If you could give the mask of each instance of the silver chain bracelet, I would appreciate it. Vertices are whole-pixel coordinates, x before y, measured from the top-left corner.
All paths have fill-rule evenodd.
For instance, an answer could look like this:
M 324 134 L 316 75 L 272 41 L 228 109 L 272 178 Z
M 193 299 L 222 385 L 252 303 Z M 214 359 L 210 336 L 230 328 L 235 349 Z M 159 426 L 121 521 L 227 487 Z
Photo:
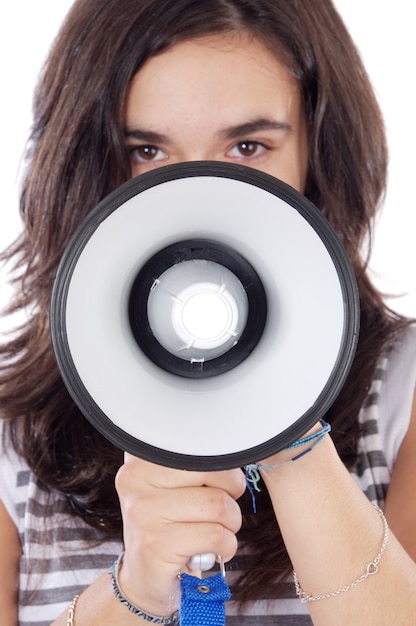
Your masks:
M 378 573 L 379 569 L 379 565 L 388 542 L 389 534 L 389 528 L 387 520 L 383 512 L 378 505 L 373 504 L 383 522 L 384 530 L 382 545 L 377 555 L 374 560 L 366 565 L 366 570 L 364 574 L 349 584 L 340 588 L 335 591 L 320 595 L 314 596 L 305 591 L 301 588 L 297 574 L 293 571 L 294 582 L 297 596 L 298 596 L 302 603 L 314 602 L 335 597 L 350 590 L 359 584 L 363 582 L 370 576 Z
M 75 610 L 77 602 L 79 598 L 79 594 L 74 597 L 68 610 L 68 615 L 67 619 L 66 626 L 75 626 Z

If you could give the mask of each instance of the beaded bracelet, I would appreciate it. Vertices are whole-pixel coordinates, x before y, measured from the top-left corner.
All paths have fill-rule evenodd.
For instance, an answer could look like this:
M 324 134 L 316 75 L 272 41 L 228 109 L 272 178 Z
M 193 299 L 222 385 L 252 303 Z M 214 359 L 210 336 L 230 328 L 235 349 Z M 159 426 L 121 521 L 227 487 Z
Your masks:
M 388 542 L 389 534 L 389 525 L 383 512 L 377 505 L 373 503 L 374 508 L 376 509 L 383 522 L 384 532 L 382 543 L 379 552 L 373 561 L 367 564 L 365 572 L 358 578 L 351 583 L 340 588 L 335 591 L 320 595 L 314 596 L 301 588 L 296 572 L 293 572 L 296 593 L 302 603 L 314 602 L 335 597 L 352 589 L 359 584 L 363 582 L 370 576 L 378 573 L 380 562 Z
M 124 555 L 124 551 L 118 558 L 112 566 L 110 571 L 111 575 L 111 583 L 115 597 L 132 613 L 146 621 L 157 624 L 170 624 L 175 625 L 179 624 L 179 612 L 177 611 L 166 617 L 159 617 L 148 614 L 144 611 L 136 606 L 126 597 L 121 588 L 118 579 L 119 569 Z

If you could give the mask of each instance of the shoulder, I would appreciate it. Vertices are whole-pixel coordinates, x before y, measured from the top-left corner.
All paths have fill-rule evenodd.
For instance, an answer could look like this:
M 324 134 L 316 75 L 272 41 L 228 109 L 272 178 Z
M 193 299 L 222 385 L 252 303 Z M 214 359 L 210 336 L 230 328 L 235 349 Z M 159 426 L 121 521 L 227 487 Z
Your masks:
M 388 354 L 389 368 L 395 371 L 399 370 L 403 373 L 408 372 L 413 378 L 414 381 L 416 377 L 416 322 L 409 325 L 398 338 Z
M 29 477 L 30 471 L 25 461 L 16 454 L 8 437 L 7 430 L 3 419 L 0 419 L 0 500 L 12 520 L 18 527 L 19 514 L 18 512 L 19 502 L 25 501 L 25 494 L 29 481 Z
M 408 334 L 407 339 L 392 357 L 397 360 L 398 356 L 402 354 L 403 365 L 397 365 L 400 375 L 393 378 L 397 389 L 390 389 L 389 393 L 390 405 L 394 408 L 389 429 L 393 431 L 398 431 L 394 424 L 397 419 L 401 425 L 401 439 L 397 441 L 397 453 L 395 457 L 392 475 L 386 501 L 386 511 L 393 531 L 412 558 L 416 560 L 416 539 L 414 530 L 416 522 L 416 506 L 414 497 L 416 485 L 416 391 L 415 358 L 416 352 L 414 336 L 414 328 Z M 400 400 L 404 408 L 399 410 Z
M 7 439 L 4 432 L 4 422 L 0 418 L 0 549 L 1 553 L 0 566 L 0 578 L 2 582 L 0 590 L 0 604 L 2 608 L 2 618 L 7 623 L 17 623 L 17 605 L 18 571 L 19 561 L 22 549 L 19 537 L 18 526 L 18 508 L 15 501 L 17 491 L 19 465 L 17 457 L 7 444 Z
M 406 411 L 409 420 L 416 381 L 416 324 L 411 324 L 400 336 L 390 350 L 387 356 L 386 368 L 382 390 L 382 397 L 385 404 L 390 408 L 390 412 L 402 412 L 404 402 L 409 410 Z
M 396 458 L 402 442 L 409 428 L 416 382 L 416 324 L 411 324 L 396 341 L 387 355 L 386 366 L 383 377 L 383 382 L 380 389 L 379 406 L 379 428 L 383 443 L 383 448 L 387 453 L 387 458 L 393 463 Z

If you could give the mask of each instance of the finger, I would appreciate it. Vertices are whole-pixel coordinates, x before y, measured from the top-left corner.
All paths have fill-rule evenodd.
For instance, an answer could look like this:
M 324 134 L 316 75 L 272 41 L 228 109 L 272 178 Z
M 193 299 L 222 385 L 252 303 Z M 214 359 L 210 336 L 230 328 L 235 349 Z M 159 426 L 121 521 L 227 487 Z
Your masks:
M 184 568 L 192 556 L 203 553 L 212 553 L 220 555 L 225 563 L 233 558 L 237 550 L 237 540 L 235 534 L 219 523 L 176 523 L 164 528 L 162 533 L 159 528 L 154 527 L 140 537 L 140 552 L 146 560 L 165 562 L 177 568 Z
M 234 534 L 241 528 L 242 520 L 241 510 L 237 502 L 222 489 L 207 487 L 187 487 L 175 489 L 162 490 L 163 493 L 148 491 L 137 503 L 138 515 L 145 509 L 152 512 L 151 517 L 162 520 L 166 523 L 187 522 L 219 522 Z
M 219 487 L 228 493 L 232 498 L 237 499 L 243 494 L 246 488 L 246 484 L 244 474 L 239 468 L 217 472 L 201 472 L 187 471 L 164 467 L 149 462 L 126 453 L 125 456 L 125 464 L 133 471 L 140 472 L 140 478 L 155 487 L 162 488 L 171 488 L 191 486 L 204 486 Z

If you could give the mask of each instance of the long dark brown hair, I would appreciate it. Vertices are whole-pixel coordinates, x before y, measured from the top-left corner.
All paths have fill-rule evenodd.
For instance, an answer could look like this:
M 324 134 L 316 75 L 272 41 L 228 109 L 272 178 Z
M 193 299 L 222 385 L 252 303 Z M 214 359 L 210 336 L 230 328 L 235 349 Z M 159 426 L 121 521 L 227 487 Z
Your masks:
M 51 290 L 57 265 L 73 231 L 89 211 L 107 194 L 131 176 L 123 136 L 124 101 L 130 81 L 145 60 L 183 40 L 215 33 L 249 32 L 281 58 L 300 83 L 309 130 L 310 150 L 306 193 L 333 225 L 346 249 L 356 273 L 361 297 L 361 332 L 357 354 L 346 385 L 328 415 L 339 454 L 349 468 L 356 460 L 359 431 L 357 418 L 382 350 L 386 350 L 406 322 L 387 308 L 368 278 L 363 246 L 371 241 L 372 224 L 385 189 L 387 155 L 382 117 L 358 53 L 331 0 L 77 0 L 71 10 L 51 50 L 35 93 L 33 130 L 28 145 L 20 208 L 25 228 L 20 238 L 2 255 L 13 267 L 17 290 L 8 312 L 26 311 L 27 320 L 2 348 L 0 403 L 16 448 L 42 483 L 64 494 L 72 510 L 108 537 L 121 537 L 121 518 L 113 479 L 123 455 L 89 425 L 71 400 L 63 384 L 51 350 L 48 315 Z M 290 563 L 264 488 L 256 515 L 252 514 L 249 500 L 241 499 L 245 520 L 240 540 L 251 545 L 254 555 L 247 575 L 236 597 L 251 598 L 288 574 Z

